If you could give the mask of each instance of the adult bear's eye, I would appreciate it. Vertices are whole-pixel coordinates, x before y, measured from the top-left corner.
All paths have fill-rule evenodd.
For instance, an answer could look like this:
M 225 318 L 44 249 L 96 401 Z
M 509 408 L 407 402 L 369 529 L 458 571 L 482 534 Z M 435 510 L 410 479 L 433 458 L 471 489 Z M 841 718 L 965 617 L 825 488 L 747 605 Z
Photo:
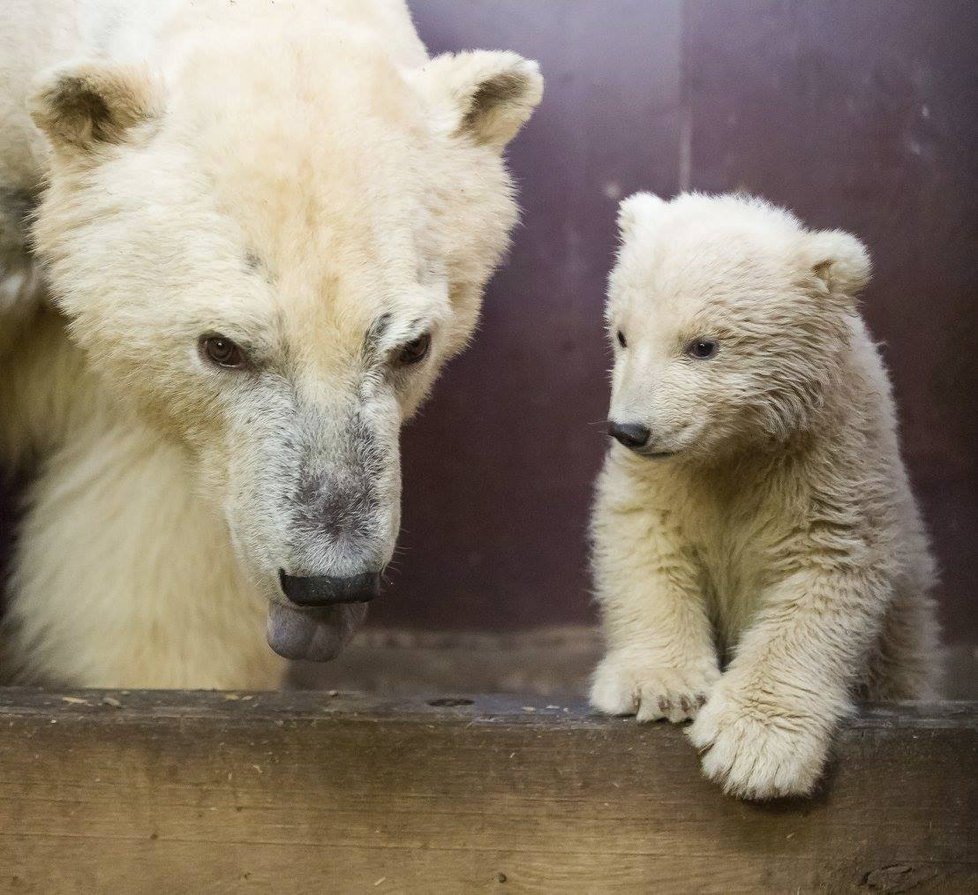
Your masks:
M 719 349 L 719 345 L 717 341 L 711 339 L 699 338 L 692 341 L 686 346 L 686 354 L 691 357 L 698 360 L 706 360 L 715 357 Z
M 215 334 L 201 338 L 201 349 L 205 357 L 215 365 L 225 368 L 240 368 L 246 366 L 246 357 L 244 351 L 232 340 L 222 335 Z
M 426 357 L 430 350 L 431 338 L 429 333 L 423 333 L 415 339 L 401 347 L 397 353 L 395 360 L 397 364 L 404 366 L 418 363 Z
M 627 342 L 624 334 L 621 330 L 617 330 L 617 340 L 619 344 L 622 348 L 627 348 Z

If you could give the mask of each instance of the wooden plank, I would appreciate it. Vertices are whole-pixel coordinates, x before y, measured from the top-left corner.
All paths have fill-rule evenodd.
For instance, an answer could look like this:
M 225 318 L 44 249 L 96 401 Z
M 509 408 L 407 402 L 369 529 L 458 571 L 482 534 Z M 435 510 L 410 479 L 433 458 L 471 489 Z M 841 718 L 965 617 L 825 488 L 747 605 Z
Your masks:
M 290 892 L 554 892 L 963 891 L 978 891 L 978 706 L 972 703 L 868 708 L 843 731 L 826 789 L 811 801 L 753 806 L 727 798 L 700 776 L 696 754 L 676 727 L 592 718 L 581 705 L 554 705 L 511 698 L 474 697 L 472 702 L 391 699 L 313 692 L 259 694 L 1 690 L 0 695 L 0 892 Z

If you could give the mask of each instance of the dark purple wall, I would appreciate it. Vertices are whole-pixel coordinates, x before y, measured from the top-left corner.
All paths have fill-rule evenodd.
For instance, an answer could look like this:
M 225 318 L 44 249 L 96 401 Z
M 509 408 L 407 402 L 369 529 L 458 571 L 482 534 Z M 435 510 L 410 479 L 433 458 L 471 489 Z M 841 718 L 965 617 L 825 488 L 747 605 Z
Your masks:
M 608 360 L 601 320 L 605 277 L 613 259 L 615 200 L 641 187 L 670 195 L 681 186 L 717 190 L 745 187 L 792 207 L 814 225 L 850 228 L 866 239 L 874 254 L 877 275 L 865 298 L 866 316 L 886 350 L 903 414 L 906 455 L 945 571 L 941 598 L 950 640 L 978 640 L 971 588 L 978 571 L 978 391 L 973 339 L 978 335 L 978 217 L 974 202 L 978 176 L 978 7 L 968 2 L 882 0 L 781 2 L 646 0 L 414 0 L 417 27 L 433 52 L 476 47 L 512 49 L 539 60 L 548 83 L 543 105 L 510 150 L 511 165 L 521 184 L 524 215 L 509 263 L 496 277 L 487 296 L 482 329 L 473 347 L 448 369 L 425 413 L 405 432 L 404 548 L 390 593 L 374 606 L 373 623 L 425 627 L 505 628 L 591 619 L 584 543 L 591 484 L 602 455 Z
M 511 165 L 521 185 L 523 225 L 517 229 L 510 262 L 497 274 L 487 299 L 482 327 L 471 349 L 448 368 L 423 416 L 405 432 L 404 550 L 389 596 L 375 605 L 376 621 L 408 625 L 506 628 L 583 619 L 589 615 L 585 547 L 586 508 L 603 447 L 607 358 L 601 320 L 603 286 L 614 253 L 616 198 L 642 187 L 675 191 L 678 140 L 680 20 L 676 4 L 659 7 L 644 0 L 618 3 L 618 22 L 610 22 L 606 3 L 441 2 L 414 4 L 419 30 L 432 51 L 478 47 L 512 49 L 539 60 L 547 80 L 545 101 L 512 148 Z
M 373 624 L 442 628 L 502 629 L 590 620 L 585 537 L 591 482 L 601 460 L 609 362 L 601 321 L 605 278 L 613 259 L 616 199 L 642 187 L 670 196 L 681 186 L 718 190 L 746 187 L 792 207 L 814 225 L 850 228 L 864 237 L 874 253 L 877 274 L 866 296 L 865 313 L 885 348 L 902 410 L 905 451 L 943 567 L 942 606 L 950 640 L 978 642 L 978 615 L 972 611 L 973 583 L 978 575 L 978 215 L 978 6 L 969 0 L 805 0 L 801 2 L 730 0 L 412 0 L 419 30 L 431 49 L 510 48 L 540 60 L 548 83 L 543 105 L 510 150 L 511 164 L 522 186 L 523 219 L 510 260 L 489 289 L 481 332 L 472 348 L 450 366 L 422 415 L 405 433 L 405 501 L 403 545 L 391 590 L 373 606 Z

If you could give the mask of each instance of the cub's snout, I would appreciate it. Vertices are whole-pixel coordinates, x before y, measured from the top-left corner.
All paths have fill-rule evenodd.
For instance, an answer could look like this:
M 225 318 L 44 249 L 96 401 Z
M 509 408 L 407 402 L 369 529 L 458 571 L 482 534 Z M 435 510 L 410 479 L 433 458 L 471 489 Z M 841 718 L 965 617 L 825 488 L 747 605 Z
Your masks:
M 631 449 L 636 449 L 644 447 L 649 443 L 651 432 L 649 428 L 639 423 L 621 423 L 610 419 L 608 429 L 608 434 L 624 446 Z

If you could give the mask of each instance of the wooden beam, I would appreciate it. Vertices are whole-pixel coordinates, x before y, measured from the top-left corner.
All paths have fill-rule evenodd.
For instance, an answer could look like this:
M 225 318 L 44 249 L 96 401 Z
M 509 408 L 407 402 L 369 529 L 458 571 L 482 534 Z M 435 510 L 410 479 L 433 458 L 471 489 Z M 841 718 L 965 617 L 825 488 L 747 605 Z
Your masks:
M 725 797 L 700 775 L 696 753 L 676 727 L 593 718 L 579 705 L 555 705 L 510 698 L 388 700 L 347 694 L 82 691 L 64 694 L 0 689 L 0 891 L 148 893 L 505 892 L 615 892 L 978 891 L 978 706 L 971 703 L 869 708 L 843 732 L 825 790 L 812 800 L 754 806 Z

